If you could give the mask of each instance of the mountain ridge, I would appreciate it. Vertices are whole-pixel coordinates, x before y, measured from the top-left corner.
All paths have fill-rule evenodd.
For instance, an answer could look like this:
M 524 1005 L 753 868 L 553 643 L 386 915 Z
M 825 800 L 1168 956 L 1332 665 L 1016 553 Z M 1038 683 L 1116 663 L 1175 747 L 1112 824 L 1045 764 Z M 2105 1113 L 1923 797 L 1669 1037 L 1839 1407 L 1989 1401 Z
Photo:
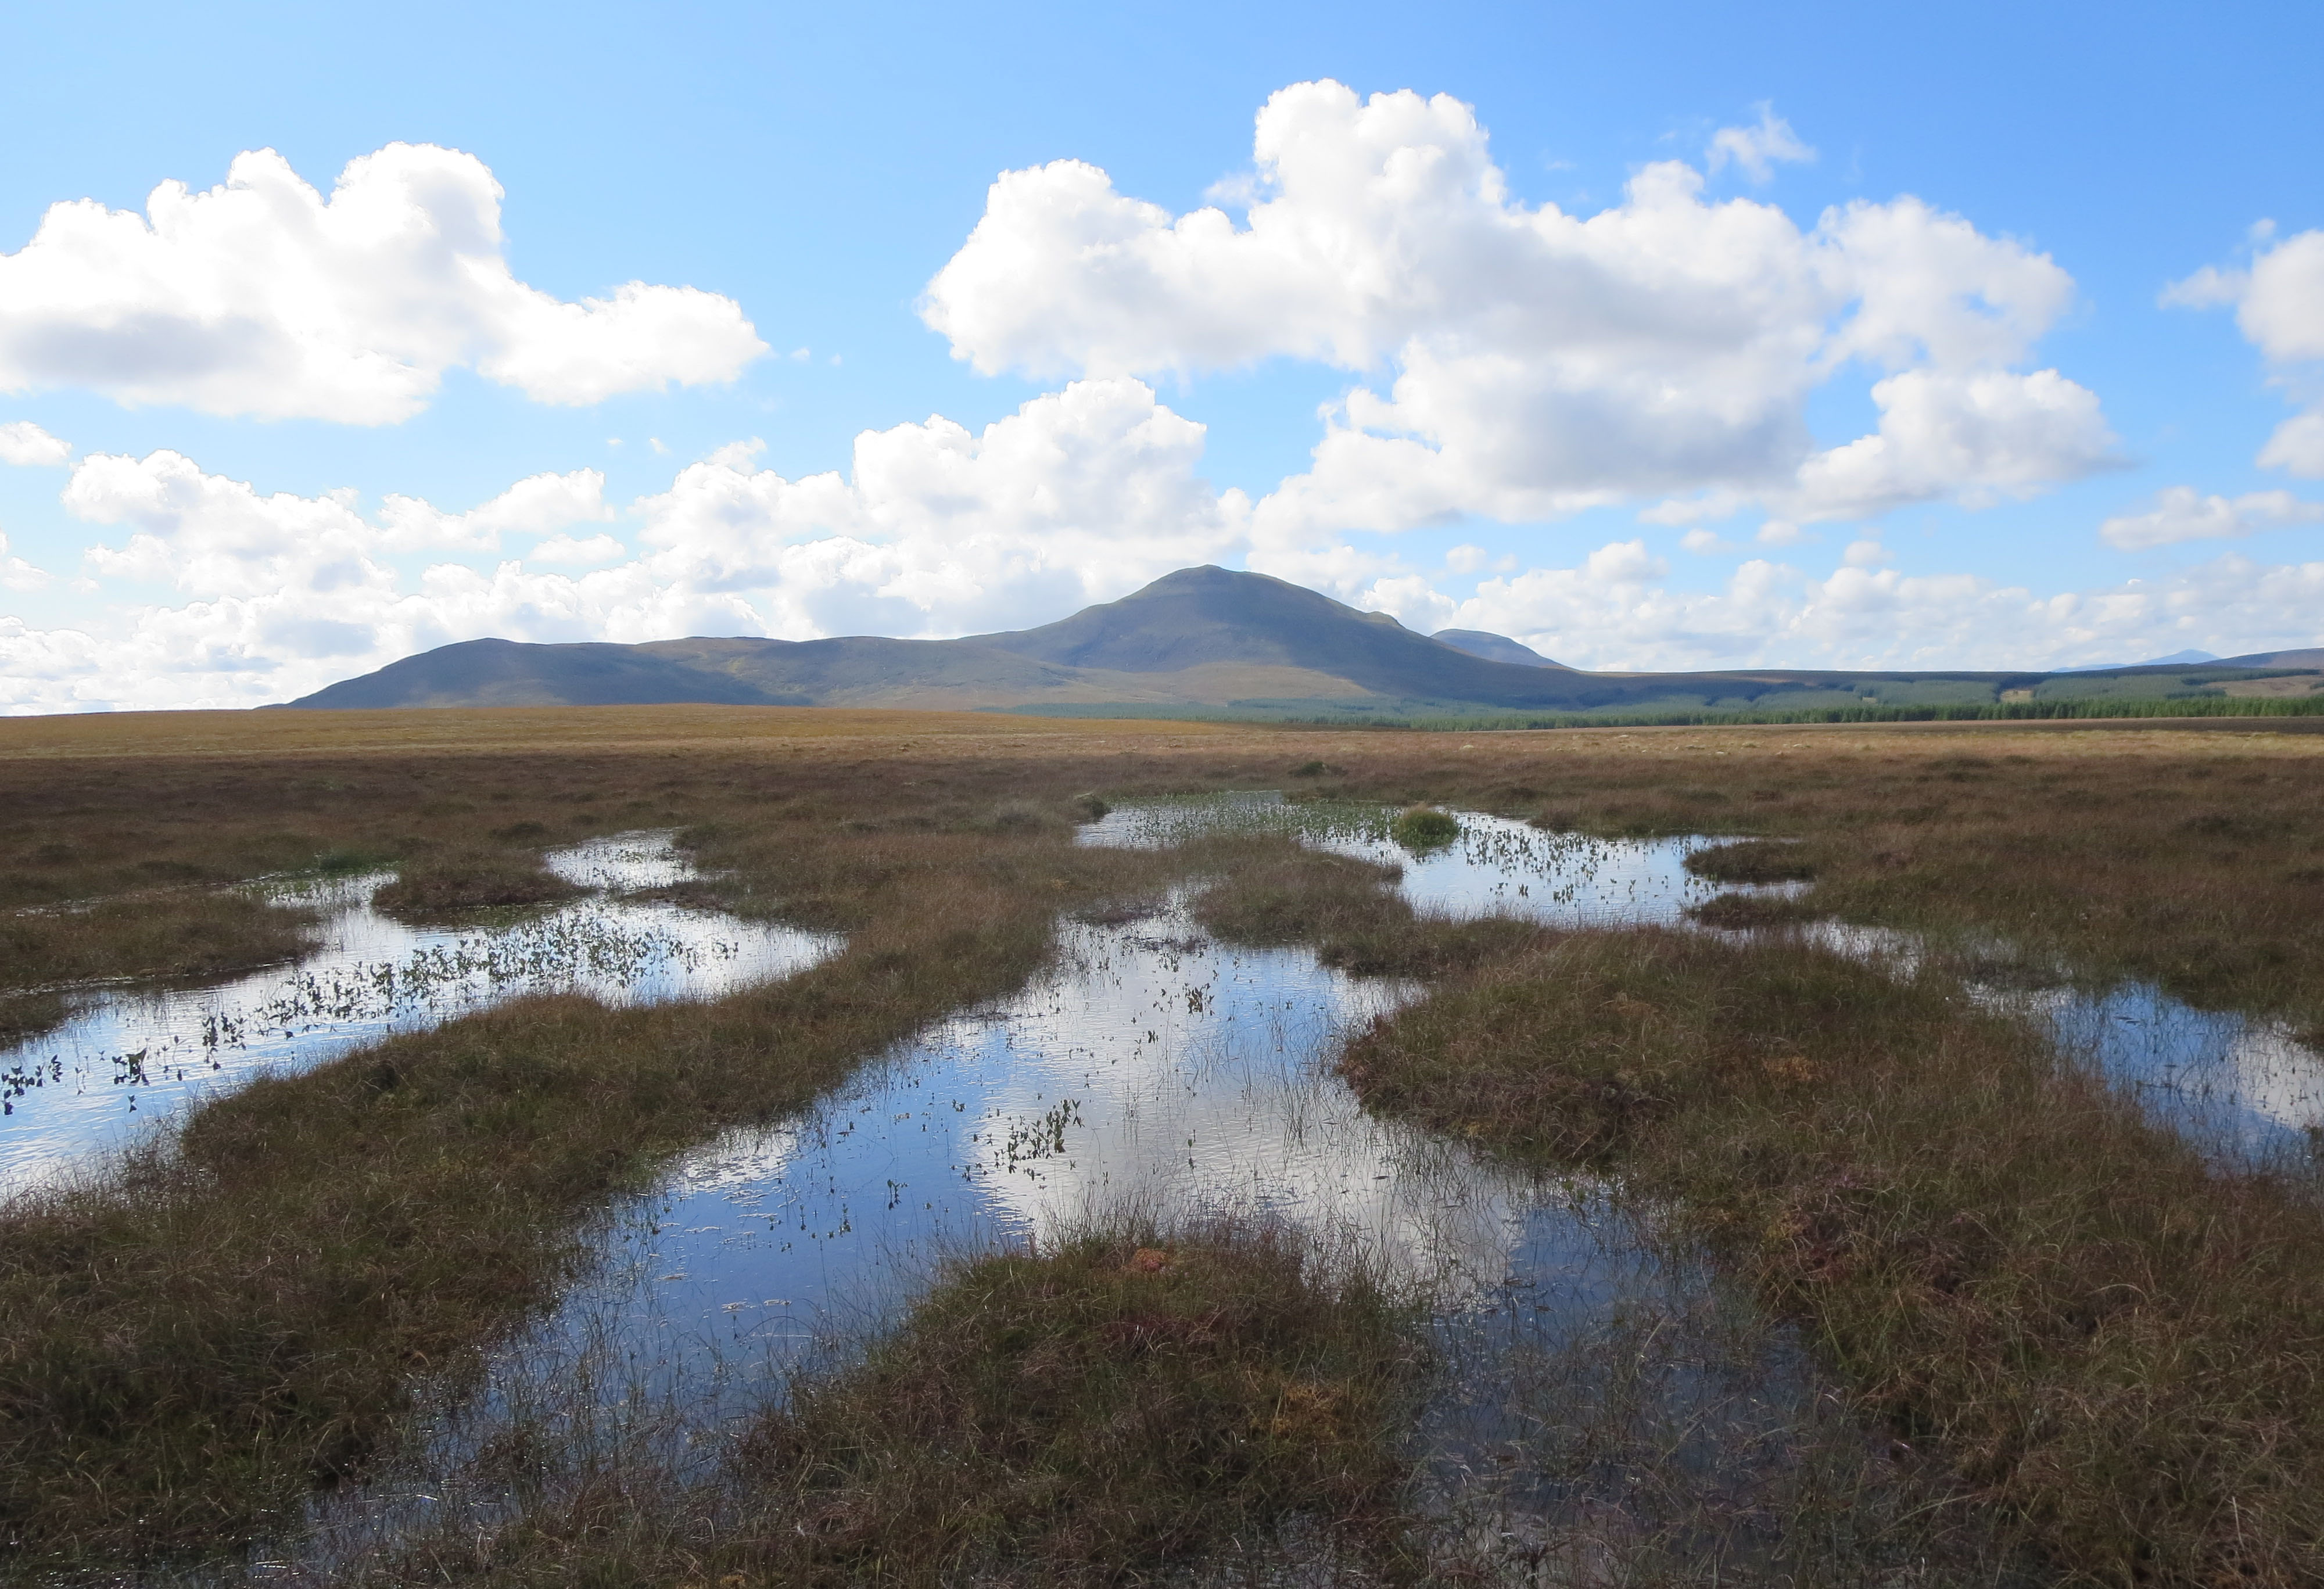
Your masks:
M 1961 704 L 2074 693 L 2131 698 L 2123 692 L 2305 694 L 2301 678 L 2243 679 L 2252 671 L 2303 674 L 2324 666 L 2324 647 L 2182 666 L 2158 665 L 2068 675 L 2061 671 L 1746 670 L 1722 672 L 1596 673 L 1572 669 L 1504 636 L 1457 629 L 1429 636 L 1271 576 L 1206 567 L 1176 570 L 1128 596 L 1030 629 L 933 641 L 857 635 L 798 642 L 758 637 L 693 637 L 634 644 L 468 640 L 419 653 L 287 703 L 292 708 L 678 704 L 825 706 L 1093 712 L 1112 705 L 1148 715 L 1175 707 L 1231 707 L 1290 715 L 1633 711 L 1645 709 L 1756 710 L 1865 704 Z

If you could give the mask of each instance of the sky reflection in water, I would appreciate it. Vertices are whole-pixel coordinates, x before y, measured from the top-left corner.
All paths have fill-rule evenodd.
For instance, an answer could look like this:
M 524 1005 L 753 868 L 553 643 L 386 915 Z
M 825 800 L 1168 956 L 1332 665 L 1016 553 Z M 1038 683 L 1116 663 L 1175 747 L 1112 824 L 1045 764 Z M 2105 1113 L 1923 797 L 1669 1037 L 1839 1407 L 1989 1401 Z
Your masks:
M 573 991 L 618 1005 L 715 997 L 798 970 L 836 947 L 829 938 L 654 901 L 620 899 L 617 892 L 661 887 L 694 875 L 666 834 L 634 834 L 596 839 L 547 856 L 552 872 L 600 892 L 550 910 L 517 913 L 487 925 L 415 928 L 374 911 L 370 898 L 392 873 L 276 887 L 273 897 L 322 910 L 321 946 L 290 965 L 267 967 L 209 987 L 110 987 L 86 996 L 64 1024 L 0 1051 L 0 1192 L 54 1180 L 199 1101 L 268 1070 L 302 1070 L 396 1032 L 432 1026 L 528 993 Z
M 945 1254 L 1023 1240 L 1127 1205 L 1172 1216 L 1222 1209 L 1285 1219 L 1329 1248 L 1355 1249 L 1434 1296 L 1439 1351 L 1461 1368 L 1423 1421 L 1433 1474 L 1475 1502 L 1489 1449 L 1520 1437 L 1534 1416 L 1491 1387 L 1554 1382 L 1570 1400 L 1578 1346 L 1663 1318 L 1661 1382 L 1644 1414 L 1681 1428 L 1744 1430 L 1700 1460 L 1719 1464 L 1814 1398 L 1814 1372 L 1787 1341 L 1757 1329 L 1721 1335 L 1720 1288 L 1696 1264 L 1674 1270 L 1595 1188 L 1527 1178 L 1452 1142 L 1366 1115 L 1330 1063 L 1348 1037 L 1415 990 L 1325 968 L 1305 948 L 1241 949 L 1207 940 L 1178 898 L 1143 921 L 1061 925 L 1057 963 L 1019 995 L 936 1026 L 866 1067 L 848 1088 L 792 1121 L 730 1135 L 686 1157 L 654 1193 L 610 1212 L 593 1259 L 558 1309 L 496 1353 L 483 1392 L 440 1409 L 433 1438 L 369 1483 L 318 1501 L 297 1554 L 314 1568 L 456 1514 L 486 1525 L 506 1492 L 468 1459 L 520 1409 L 562 1434 L 569 1449 L 649 1439 L 681 1467 L 696 1461 L 819 1345 L 899 1316 Z M 355 884 L 331 949 L 300 966 L 205 993 L 115 998 L 76 1041 L 99 1060 L 164 1030 L 184 1045 L 224 1010 L 290 1008 L 291 1020 L 254 1019 L 213 1076 L 222 1081 L 290 1057 L 310 1064 L 410 1021 L 434 1021 L 540 986 L 579 987 L 615 1000 L 706 996 L 807 964 L 825 942 L 664 906 L 597 899 L 493 934 L 417 933 L 369 913 Z M 1385 810 L 1251 796 L 1132 807 L 1082 830 L 1084 844 L 1168 845 L 1210 827 L 1281 830 L 1328 849 L 1401 865 L 1403 892 L 1421 910 L 1462 917 L 1499 912 L 1565 926 L 1670 924 L 1718 891 L 1683 868 L 1702 838 L 1600 841 L 1467 814 L 1457 843 L 1419 856 L 1392 844 Z M 2226 1120 L 2239 1142 L 2319 1119 L 2317 1059 L 2265 1023 L 2200 1014 L 2135 987 L 2097 997 L 2062 989 L 1980 995 L 2036 1017 L 2182 1122 Z M 559 870 L 598 886 L 648 887 L 685 874 L 665 842 L 629 840 L 567 853 Z M 1898 933 L 1828 925 L 1810 934 L 1837 951 L 1909 969 L 1919 946 Z M 89 1099 L 88 1118 L 119 1122 L 122 1104 L 101 1072 L 51 1099 Z M 46 1129 L 68 1155 L 90 1138 L 62 1108 Z

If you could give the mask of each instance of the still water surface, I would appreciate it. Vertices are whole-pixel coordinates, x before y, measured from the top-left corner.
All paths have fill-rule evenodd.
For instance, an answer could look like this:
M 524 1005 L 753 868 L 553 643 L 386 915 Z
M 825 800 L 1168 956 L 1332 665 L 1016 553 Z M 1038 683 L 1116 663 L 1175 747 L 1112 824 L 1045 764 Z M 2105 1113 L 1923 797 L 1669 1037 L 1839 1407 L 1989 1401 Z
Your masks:
M 303 1070 L 396 1032 L 432 1026 L 529 993 L 575 991 L 616 1004 L 712 998 L 794 971 L 835 948 L 833 938 L 622 894 L 687 881 L 694 873 L 666 834 L 633 834 L 595 840 L 549 855 L 549 869 L 593 894 L 547 910 L 511 913 L 489 925 L 410 927 L 374 911 L 370 898 L 392 873 L 282 885 L 272 892 L 281 903 L 316 908 L 323 918 L 318 946 L 297 960 L 206 987 L 129 986 L 88 993 L 64 1023 L 0 1051 L 0 1193 L 52 1181 L 96 1160 L 199 1101 L 264 1072 Z
M 1782 1332 L 1720 1324 L 1751 1313 L 1698 1263 L 1661 1252 L 1593 1185 L 1525 1176 L 1450 1141 L 1365 1115 L 1331 1063 L 1349 1036 L 1415 990 L 1323 967 L 1305 948 L 1242 949 L 1208 940 L 1176 896 L 1142 920 L 1062 923 L 1056 964 L 1019 994 L 939 1024 L 867 1066 L 848 1087 L 791 1121 L 730 1135 L 686 1157 L 653 1193 L 609 1211 L 562 1306 L 493 1353 L 481 1390 L 446 1395 L 427 1437 L 371 1483 L 317 1501 L 297 1536 L 251 1564 L 260 1576 L 322 1575 L 423 1530 L 490 1528 L 510 1505 L 507 1478 L 483 1456 L 519 1421 L 579 1462 L 622 1449 L 695 1470 L 805 1362 L 901 1313 L 946 1254 L 1026 1240 L 1129 1206 L 1170 1219 L 1215 1210 L 1286 1221 L 1327 1251 L 1357 1252 L 1429 1298 L 1440 1353 L 1457 1368 L 1424 1418 L 1425 1465 L 1447 1512 L 1481 1514 L 1487 1534 L 1517 1538 L 1561 1506 L 1608 1503 L 1592 1472 L 1545 1487 L 1539 1442 L 1626 1331 L 1655 1344 L 1648 1390 L 1630 1390 L 1632 1424 L 1669 1428 L 1665 1455 L 1738 1470 L 1780 1459 L 1778 1430 L 1819 1399 L 1815 1372 Z M 207 991 L 106 994 L 32 1048 L 58 1058 L 47 1084 L 22 1090 L 0 1133 L 0 1185 L 51 1176 L 150 1117 L 272 1065 L 311 1065 L 409 1024 L 437 1021 L 535 988 L 576 988 L 613 1001 L 707 997 L 808 965 L 830 941 L 618 894 L 687 875 L 664 837 L 632 836 L 563 853 L 554 864 L 601 894 L 539 917 L 457 932 L 401 928 L 368 910 L 369 879 L 324 889 L 329 944 L 298 965 Z M 1466 813 L 1455 844 L 1416 856 L 1392 844 L 1386 811 L 1249 796 L 1126 808 L 1082 830 L 1082 843 L 1158 846 L 1218 826 L 1290 832 L 1316 845 L 1400 866 L 1403 894 L 1424 913 L 1517 916 L 1557 926 L 1673 924 L 1718 891 L 1683 867 L 1703 839 L 1595 840 Z M 2269 1023 L 2199 1013 L 2143 988 L 2093 992 L 1982 988 L 1979 997 L 2025 1013 L 2204 1141 L 2245 1149 L 2282 1141 L 2324 1119 L 2319 1058 Z M 1921 948 L 1904 935 L 1833 927 L 1815 930 L 1835 950 L 1909 970 Z

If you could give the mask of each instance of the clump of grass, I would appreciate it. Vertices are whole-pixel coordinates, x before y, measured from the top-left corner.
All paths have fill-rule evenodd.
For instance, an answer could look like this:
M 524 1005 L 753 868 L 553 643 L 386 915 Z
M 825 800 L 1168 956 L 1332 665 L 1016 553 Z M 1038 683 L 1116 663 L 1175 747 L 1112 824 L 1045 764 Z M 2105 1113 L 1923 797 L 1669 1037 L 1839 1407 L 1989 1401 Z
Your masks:
M 1798 925 L 1813 919 L 1817 912 L 1805 901 L 1794 897 L 1729 893 L 1720 895 L 1687 910 L 1687 917 L 1705 926 L 1728 930 L 1757 930 Z
M 525 907 L 566 901 L 588 891 L 548 871 L 536 852 L 497 848 L 463 847 L 433 852 L 403 864 L 394 881 L 381 887 L 374 896 L 374 906 L 383 913 L 406 921 L 425 922 L 485 909 Z
M 2324 1570 L 2324 1236 L 2311 1207 L 2276 1182 L 2221 1173 L 2122 1098 L 2061 1066 L 2028 1030 L 1968 1007 L 1943 978 L 1908 984 L 1793 943 L 1729 946 L 1685 934 L 1637 931 L 1548 937 L 1383 1021 L 1346 1052 L 1342 1068 L 1368 1103 L 1543 1164 L 1591 1166 L 1659 1203 L 1785 1311 L 1794 1313 L 1865 1408 L 1941 1459 L 2076 1582 L 2311 1584 Z
M 1683 864 L 1693 874 L 1720 882 L 1757 884 L 1812 880 L 1819 873 L 1815 859 L 1796 844 L 1749 838 L 1702 848 L 1690 852 Z
M 759 1418 L 715 1478 L 654 1488 L 584 1485 L 481 1543 L 471 1536 L 427 1542 L 401 1565 L 401 1578 L 806 1585 L 1144 1583 L 1221 1554 L 1262 1555 L 1275 1535 L 1304 1524 L 1358 1551 L 1392 1546 L 1396 1501 L 1407 1471 L 1402 1442 L 1419 1381 L 1418 1313 L 1354 1260 L 1320 1260 L 1296 1234 L 1266 1224 L 1220 1219 L 1168 1233 L 1148 1222 L 1117 1220 L 1027 1249 L 957 1260 L 896 1330 L 846 1366 L 795 1376 L 785 1402 Z
M 1402 811 L 1391 825 L 1390 833 L 1396 841 L 1408 850 L 1419 853 L 1443 847 L 1458 838 L 1460 832 L 1459 821 L 1451 814 L 1431 806 L 1415 805 Z
M 376 870 L 389 864 L 392 858 L 382 851 L 367 846 L 337 846 L 321 852 L 311 857 L 303 870 L 322 877 L 346 877 Z
M 12 1043 L 60 1024 L 69 1013 L 69 1005 L 61 996 L 51 993 L 0 995 L 0 1043 Z
M 1028 836 L 1055 831 L 1071 825 L 1070 820 L 1047 803 L 1029 799 L 1019 798 L 1001 801 L 992 808 L 984 824 L 991 831 L 1005 835 Z
M 309 946 L 318 917 L 310 908 L 275 904 L 242 891 L 198 890 L 100 901 L 86 907 L 14 911 L 0 917 L 0 993 L 96 978 L 137 975 L 192 978 L 208 977 L 289 959 Z
M 1313 943 L 1322 963 L 1360 975 L 1434 975 L 1476 963 L 1526 931 L 1517 923 L 1495 919 L 1452 923 L 1421 918 L 1389 887 L 1400 874 L 1396 867 L 1301 847 L 1286 837 L 1211 840 L 1189 847 L 1189 859 L 1223 873 L 1194 899 L 1194 916 L 1204 927 L 1225 941 L 1259 947 Z
M 739 1465 L 771 1515 L 795 1525 L 733 1552 L 731 1565 L 787 1583 L 943 1580 L 971 1573 L 1108 1582 L 1236 1540 L 1260 1540 L 1289 1516 L 1379 1526 L 1402 1473 L 1397 1454 L 1416 1357 L 1406 1313 L 1360 1268 L 1333 1274 L 1303 1253 L 1298 1240 L 1263 1227 L 1219 1226 L 1169 1243 L 1156 1233 L 1081 1235 L 1047 1252 L 987 1257 L 963 1267 L 857 1370 L 807 1383 L 749 1441 Z

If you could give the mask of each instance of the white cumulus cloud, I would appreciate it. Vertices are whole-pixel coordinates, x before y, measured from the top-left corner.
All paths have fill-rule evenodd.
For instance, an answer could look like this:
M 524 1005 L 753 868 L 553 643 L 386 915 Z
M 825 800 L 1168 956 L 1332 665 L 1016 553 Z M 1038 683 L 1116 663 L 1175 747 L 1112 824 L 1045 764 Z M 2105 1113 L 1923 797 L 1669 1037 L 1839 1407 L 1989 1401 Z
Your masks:
M 321 419 L 365 425 L 399 422 L 426 407 L 446 369 L 466 365 L 546 403 L 591 404 L 616 393 L 731 380 L 766 349 L 734 300 L 690 287 L 625 283 L 604 296 L 567 303 L 515 279 L 503 254 L 500 185 L 475 155 L 429 145 L 395 143 L 348 162 L 327 199 L 270 149 L 238 155 L 223 185 L 198 193 L 174 180 L 154 189 L 143 215 L 86 200 L 53 204 L 29 244 L 0 259 L 0 391 L 79 387 L 129 404 L 179 403 L 214 414 Z
M 2107 519 L 2099 528 L 2100 538 L 2119 550 L 2135 551 L 2195 540 L 2238 537 L 2260 530 L 2324 521 L 2324 503 L 2307 502 L 2282 490 L 2247 494 L 2232 499 L 2218 494 L 2202 495 L 2188 486 L 2172 486 L 2159 492 L 2155 505 L 2144 513 Z
M 1779 208 L 1747 199 L 1706 200 L 1701 171 L 1673 161 L 1637 172 L 1620 203 L 1588 217 L 1513 200 L 1471 107 L 1445 96 L 1358 95 L 1328 80 L 1282 89 L 1259 113 L 1246 223 L 1214 207 L 1180 215 L 1117 192 L 1104 171 L 1072 160 L 1001 174 L 974 232 L 927 287 L 922 315 L 977 369 L 1099 374 L 1220 369 L 1279 357 L 1322 361 L 1361 377 L 1332 412 L 1310 472 L 1288 481 L 1258 510 L 1261 534 L 1287 546 L 1346 529 L 1395 530 L 1474 513 L 1508 520 L 1546 517 L 1628 498 L 1728 491 L 1783 503 L 1794 518 L 1858 513 L 1907 500 L 2017 495 L 2097 467 L 2112 444 L 2094 396 L 2056 372 L 2018 369 L 2073 297 L 2072 281 L 2047 256 L 1910 198 L 1837 208 L 1804 232 Z M 1882 434 L 1819 455 L 1804 419 L 1810 392 L 1858 365 L 1889 377 Z M 1729 142 L 1724 158 L 1776 157 L 1773 115 Z
M 70 461 L 72 446 L 32 421 L 20 420 L 0 423 L 0 461 L 10 465 L 30 467 L 63 465 Z
M 51 583 L 51 577 L 43 570 L 20 558 L 9 555 L 9 542 L 5 533 L 0 533 L 0 590 L 25 593 L 43 588 Z
M 382 515 L 388 531 L 382 544 L 389 550 L 496 548 L 503 534 L 548 535 L 582 522 L 613 519 L 614 511 L 604 499 L 604 476 L 599 470 L 586 468 L 562 474 L 542 473 L 521 480 L 489 502 L 461 514 L 445 514 L 425 501 L 394 493 L 384 498 Z
M 1474 628 L 1509 635 L 1572 666 L 1634 670 L 1729 670 L 1763 667 L 2042 669 L 2200 647 L 2221 654 L 2324 644 L 2324 561 L 2268 566 L 2232 554 L 2162 579 L 2047 595 L 1970 574 L 1910 575 L 1879 564 L 1886 554 L 1875 541 L 1853 544 L 1841 566 L 1821 577 L 1761 558 L 1741 563 L 1722 587 L 1706 591 L 1670 590 L 1634 543 L 1614 542 L 1569 568 L 1539 568 L 1479 584 L 1471 596 L 1456 601 L 1390 577 L 1347 594 L 1416 626 Z
M 1775 163 L 1811 162 L 1816 152 L 1799 139 L 1786 120 L 1775 115 L 1770 102 L 1758 104 L 1759 119 L 1755 125 L 1721 127 L 1714 134 L 1706 149 L 1707 169 L 1715 173 L 1731 162 L 1741 168 L 1752 180 L 1763 183 L 1772 179 Z
M 600 533 L 585 539 L 576 539 L 568 535 L 558 535 L 543 539 L 524 555 L 529 563 L 554 563 L 583 566 L 611 561 L 626 554 L 629 549 L 611 534 Z
M 761 591 L 768 632 L 794 638 L 847 633 L 936 635 L 1039 622 L 1093 600 L 1109 599 L 1174 568 L 1222 557 L 1239 544 L 1248 507 L 1240 493 L 1217 494 L 1197 475 L 1204 429 L 1157 402 L 1151 390 L 1134 379 L 1076 382 L 976 432 L 942 417 L 858 436 L 852 479 L 830 473 L 794 480 L 752 466 L 737 448 L 681 470 L 669 491 L 638 503 L 644 541 L 659 550 L 659 563 L 709 588 Z
M 22 616 L 0 621 L 0 709 L 252 705 L 290 697 L 422 649 L 488 634 L 529 641 L 640 641 L 703 633 L 808 637 L 854 633 L 936 636 L 1033 624 L 1125 593 L 1177 567 L 1231 558 L 1245 540 L 1249 507 L 1240 492 L 1216 493 L 1198 475 L 1204 430 L 1172 411 L 1139 381 L 1090 381 L 1036 399 L 978 432 L 940 417 L 858 437 L 852 471 L 791 478 L 755 466 L 756 444 L 733 445 L 679 471 L 669 489 L 632 504 L 639 556 L 613 535 L 564 532 L 613 516 L 595 470 L 534 476 L 462 514 L 398 494 L 368 518 L 353 492 L 269 494 L 174 452 L 84 457 L 63 492 L 73 516 L 119 531 L 85 553 L 84 565 L 115 605 L 94 629 L 39 629 Z M 522 557 L 486 561 L 504 536 L 540 537 Z M 446 554 L 413 577 L 393 554 L 417 550 Z
M 1966 374 L 1916 368 L 1884 379 L 1871 389 L 1881 416 L 1878 432 L 1810 457 L 1799 469 L 1797 488 L 1784 498 L 1800 519 L 1866 517 L 1913 502 L 1950 494 L 1973 507 L 2006 498 L 2022 498 L 2112 466 L 2114 439 L 2093 393 L 2050 370 L 2027 374 L 1989 369 Z
M 2248 269 L 2224 270 L 2209 265 L 2164 290 L 2163 302 L 2189 307 L 2235 306 L 2239 328 L 2272 366 L 2276 379 L 2304 410 L 2278 427 L 2258 455 L 2258 464 L 2305 478 L 2324 478 L 2324 229 L 2313 229 L 2261 247 Z M 2264 239 L 2272 229 L 2264 225 L 2257 232 Z

